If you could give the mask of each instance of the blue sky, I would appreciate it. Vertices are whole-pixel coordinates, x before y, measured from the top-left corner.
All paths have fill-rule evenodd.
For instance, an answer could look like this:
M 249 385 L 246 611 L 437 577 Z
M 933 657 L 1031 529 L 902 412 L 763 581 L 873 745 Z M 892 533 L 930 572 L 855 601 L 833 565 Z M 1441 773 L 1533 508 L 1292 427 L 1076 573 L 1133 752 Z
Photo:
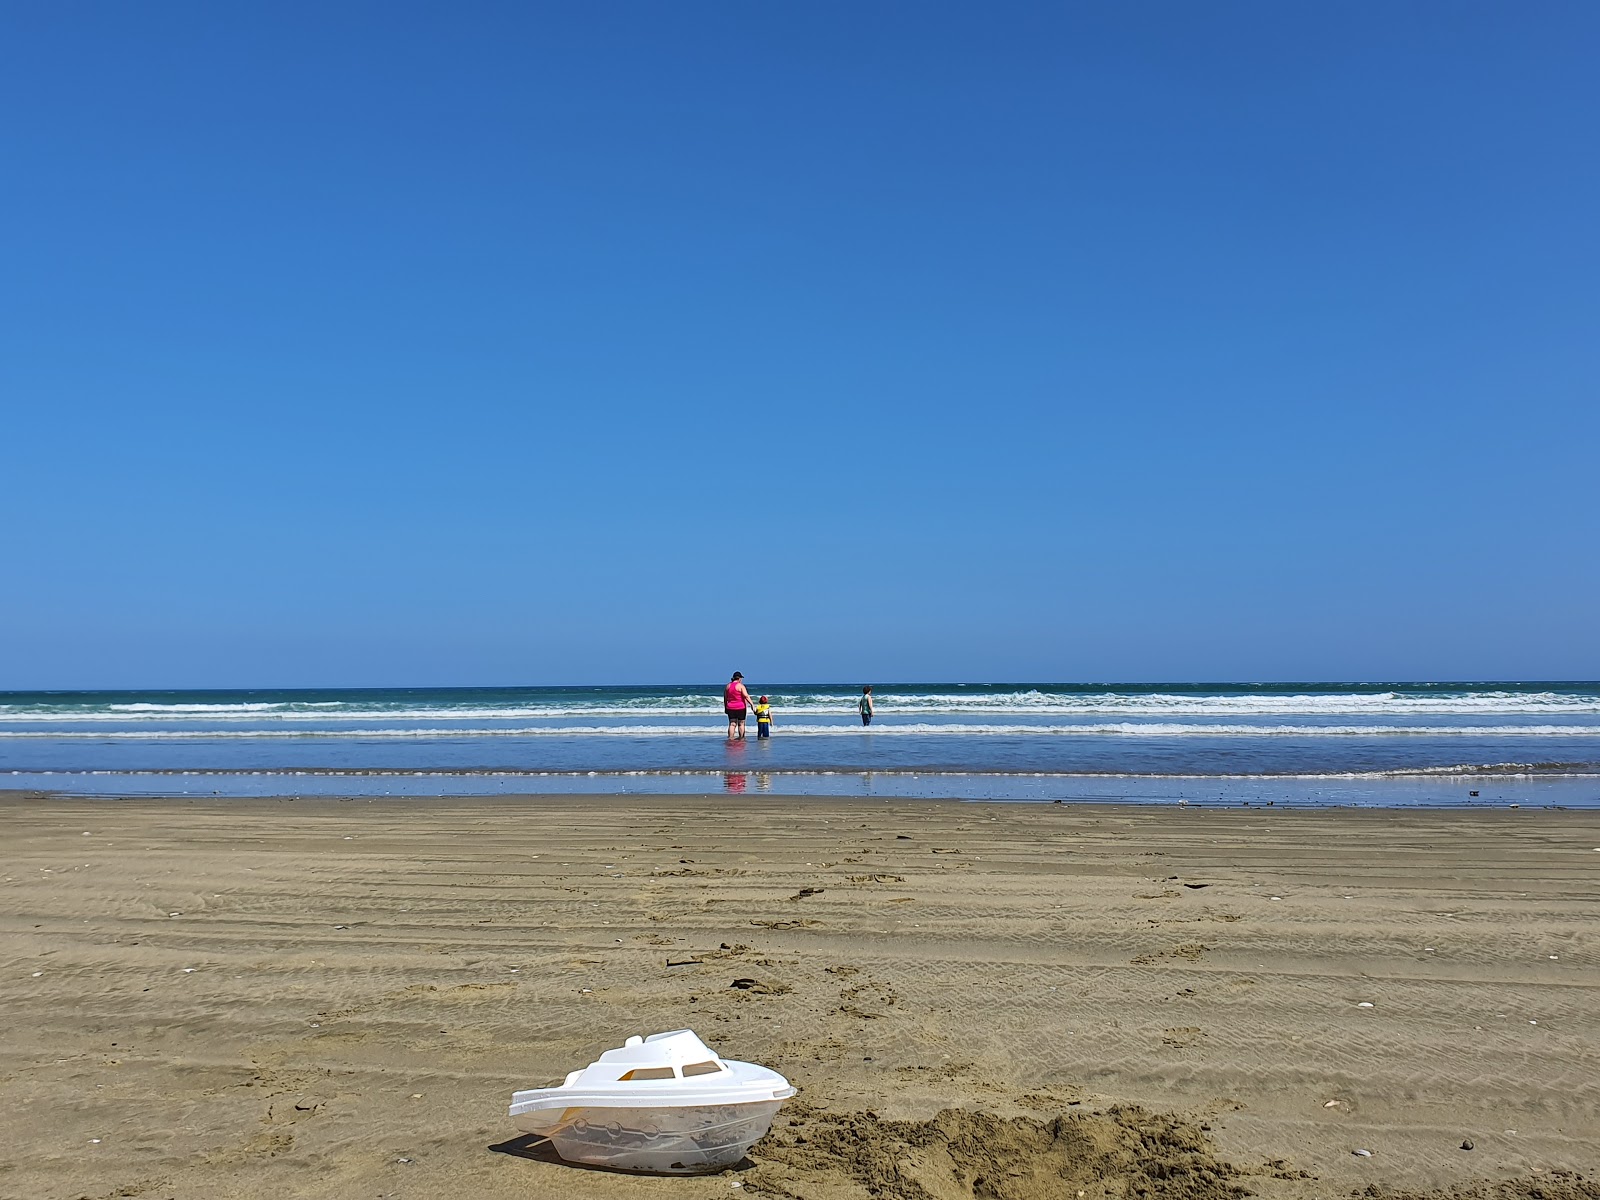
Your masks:
M 1600 10 L 1589 4 L 683 5 L 224 5 L 10 5 L 0 16 L 0 368 L 9 502 L 0 530 L 0 687 L 462 684 L 722 680 L 733 666 L 766 679 L 1097 680 L 1600 677 L 1600 503 L 1595 499 L 1600 369 Z

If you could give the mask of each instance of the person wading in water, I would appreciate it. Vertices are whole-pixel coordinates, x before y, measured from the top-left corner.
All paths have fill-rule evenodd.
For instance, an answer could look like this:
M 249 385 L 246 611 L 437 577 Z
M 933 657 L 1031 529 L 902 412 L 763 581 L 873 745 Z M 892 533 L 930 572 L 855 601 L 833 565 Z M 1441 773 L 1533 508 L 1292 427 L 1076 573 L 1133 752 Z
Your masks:
M 735 671 L 725 690 L 724 701 L 725 713 L 728 719 L 728 739 L 733 740 L 745 739 L 745 724 L 751 704 L 750 696 L 743 682 L 742 672 Z

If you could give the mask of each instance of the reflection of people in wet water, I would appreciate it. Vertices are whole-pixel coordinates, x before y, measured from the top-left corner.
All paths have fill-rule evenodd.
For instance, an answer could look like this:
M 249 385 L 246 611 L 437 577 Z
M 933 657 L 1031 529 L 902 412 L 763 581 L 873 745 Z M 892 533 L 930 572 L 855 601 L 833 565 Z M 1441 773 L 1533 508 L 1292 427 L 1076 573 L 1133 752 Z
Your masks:
M 726 791 L 737 794 L 745 792 L 748 784 L 747 774 L 730 772 L 724 774 L 724 783 Z

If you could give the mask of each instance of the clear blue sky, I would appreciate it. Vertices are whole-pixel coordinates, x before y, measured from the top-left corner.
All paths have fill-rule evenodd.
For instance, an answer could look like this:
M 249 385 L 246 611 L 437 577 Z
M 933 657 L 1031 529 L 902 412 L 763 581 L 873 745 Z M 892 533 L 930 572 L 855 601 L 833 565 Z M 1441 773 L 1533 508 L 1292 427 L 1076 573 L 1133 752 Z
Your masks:
M 723 680 L 734 666 L 763 679 L 1045 680 L 1600 677 L 1600 71 L 1600 8 L 1591 3 L 1207 4 L 985 4 L 8 4 L 0 15 L 0 370 L 6 497 L 0 536 L 0 687 L 463 684 Z

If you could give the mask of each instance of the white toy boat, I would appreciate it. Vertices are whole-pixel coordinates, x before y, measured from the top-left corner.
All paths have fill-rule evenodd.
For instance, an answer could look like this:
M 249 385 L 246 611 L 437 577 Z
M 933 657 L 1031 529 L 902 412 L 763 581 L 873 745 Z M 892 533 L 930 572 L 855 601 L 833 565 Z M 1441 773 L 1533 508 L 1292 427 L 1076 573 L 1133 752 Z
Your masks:
M 508 1113 L 520 1130 L 548 1138 L 561 1159 L 624 1170 L 674 1174 L 714 1172 L 733 1165 L 767 1132 L 781 1104 L 796 1092 L 780 1074 L 755 1064 L 721 1059 L 690 1030 L 680 1030 L 627 1039 L 623 1047 L 608 1050 L 586 1068 L 571 1072 L 560 1086 L 516 1092 Z

